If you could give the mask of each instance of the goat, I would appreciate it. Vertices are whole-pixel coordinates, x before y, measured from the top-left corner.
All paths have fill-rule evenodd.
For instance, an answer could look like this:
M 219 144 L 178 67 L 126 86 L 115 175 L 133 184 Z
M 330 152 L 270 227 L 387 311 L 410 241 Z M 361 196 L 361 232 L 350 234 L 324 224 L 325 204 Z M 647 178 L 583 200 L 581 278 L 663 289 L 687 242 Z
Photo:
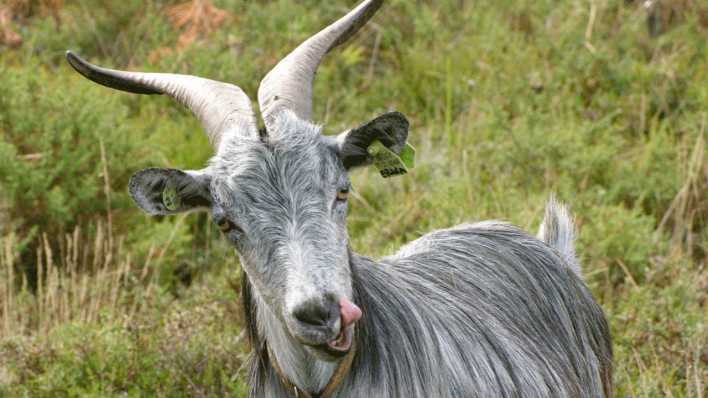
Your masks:
M 405 148 L 409 125 L 404 115 L 392 111 L 336 136 L 323 136 L 320 127 L 311 122 L 313 76 L 324 55 L 356 33 L 380 7 L 384 0 L 365 0 L 349 13 L 300 45 L 265 75 L 257 94 L 265 129 L 260 131 L 249 99 L 239 87 L 194 76 L 118 71 L 95 66 L 67 51 L 69 65 L 93 82 L 116 89 L 141 94 L 166 94 L 189 108 L 201 122 L 216 153 L 203 170 L 147 169 L 133 175 L 128 190 L 138 206 L 151 215 L 166 215 L 201 208 L 209 209 L 217 226 L 235 247 L 242 267 L 244 315 L 252 347 L 249 376 L 250 397 L 612 397 L 611 344 L 606 318 L 581 279 L 574 252 L 572 219 L 561 204 L 549 202 L 538 239 L 507 224 L 489 221 L 432 232 L 402 247 L 396 254 L 377 261 L 350 251 L 345 221 L 350 185 L 348 170 L 373 163 L 370 147 L 376 143 L 399 155 Z

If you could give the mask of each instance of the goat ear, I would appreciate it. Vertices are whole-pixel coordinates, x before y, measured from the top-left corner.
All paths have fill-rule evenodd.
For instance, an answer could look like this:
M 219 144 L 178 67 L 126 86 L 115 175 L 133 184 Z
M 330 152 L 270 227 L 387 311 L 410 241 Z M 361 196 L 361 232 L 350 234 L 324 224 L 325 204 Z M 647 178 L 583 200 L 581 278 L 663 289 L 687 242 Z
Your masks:
M 211 206 L 211 197 L 209 191 L 209 185 L 210 179 L 207 175 L 197 171 L 184 171 L 173 169 L 150 168 L 140 171 L 132 176 L 129 183 L 129 191 L 133 199 L 142 210 L 151 215 L 168 215 Z
M 346 169 L 367 165 L 371 163 L 372 159 L 368 149 L 375 141 L 378 141 L 395 154 L 400 154 L 405 147 L 408 135 L 409 123 L 405 116 L 398 112 L 391 112 L 382 115 L 361 126 L 341 134 L 337 138 L 339 155 Z

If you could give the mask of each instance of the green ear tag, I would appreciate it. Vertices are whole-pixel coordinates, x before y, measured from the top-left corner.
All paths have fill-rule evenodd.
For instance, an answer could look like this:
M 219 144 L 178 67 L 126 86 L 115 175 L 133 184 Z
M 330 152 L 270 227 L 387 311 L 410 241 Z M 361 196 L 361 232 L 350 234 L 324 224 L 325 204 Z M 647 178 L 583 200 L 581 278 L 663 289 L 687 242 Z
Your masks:
M 399 155 L 389 149 L 376 139 L 368 148 L 367 150 L 372 159 L 374 164 L 379 170 L 382 177 L 387 178 L 393 176 L 406 174 L 409 168 L 414 168 L 415 149 L 407 142 Z
M 168 186 L 163 190 L 162 195 L 162 200 L 164 205 L 167 210 L 172 211 L 177 211 L 181 204 L 180 199 L 177 194 L 176 188 L 173 186 Z
M 414 147 L 407 142 L 399 155 L 399 156 L 407 168 L 411 169 L 415 167 L 415 155 L 416 151 Z

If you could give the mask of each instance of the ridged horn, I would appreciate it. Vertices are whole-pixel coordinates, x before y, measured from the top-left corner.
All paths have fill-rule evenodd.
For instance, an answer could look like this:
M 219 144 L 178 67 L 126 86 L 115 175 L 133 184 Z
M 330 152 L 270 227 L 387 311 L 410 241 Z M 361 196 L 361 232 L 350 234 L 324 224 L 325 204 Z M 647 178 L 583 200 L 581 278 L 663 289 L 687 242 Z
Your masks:
M 248 96 L 238 87 L 234 85 L 189 75 L 157 73 L 128 72 L 103 68 L 89 63 L 70 51 L 66 51 L 67 62 L 83 76 L 103 86 L 123 91 L 140 94 L 166 94 L 188 108 L 198 118 L 205 130 L 210 142 L 217 153 L 222 144 L 229 140 L 225 137 L 246 136 L 256 137 L 258 133 L 255 116 Z
M 258 92 L 258 97 L 261 114 L 267 129 L 271 129 L 279 112 L 285 109 L 289 109 L 302 119 L 307 120 L 311 119 L 312 105 L 312 85 L 315 73 L 324 55 L 353 36 L 377 12 L 384 0 L 366 0 L 343 17 L 304 42 L 278 63 L 266 76 L 261 82 Z

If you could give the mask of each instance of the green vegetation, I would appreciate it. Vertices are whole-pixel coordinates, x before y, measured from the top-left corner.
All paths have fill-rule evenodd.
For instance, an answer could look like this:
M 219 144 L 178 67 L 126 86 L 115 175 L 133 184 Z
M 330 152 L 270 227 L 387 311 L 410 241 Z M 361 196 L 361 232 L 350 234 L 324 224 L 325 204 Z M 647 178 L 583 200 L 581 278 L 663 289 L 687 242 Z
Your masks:
M 707 317 L 708 168 L 705 147 L 708 101 L 707 8 L 696 2 L 665 0 L 649 12 L 636 1 L 604 0 L 584 2 L 522 1 L 389 0 L 373 22 L 349 46 L 332 54 L 320 69 L 315 89 L 315 116 L 328 133 L 336 133 L 392 108 L 407 114 L 412 124 L 411 140 L 417 149 L 416 169 L 407 176 L 384 182 L 373 169 L 354 172 L 349 227 L 353 249 L 380 256 L 432 229 L 471 220 L 506 219 L 534 233 L 550 192 L 571 205 L 580 231 L 578 247 L 586 280 L 608 315 L 614 336 L 616 394 L 620 397 L 704 397 L 708 378 Z M 97 64 L 124 69 L 186 73 L 239 83 L 253 98 L 262 75 L 293 47 L 356 2 L 213 0 L 180 5 L 173 1 L 7 0 L 0 5 L 0 257 L 0 397 L 244 396 L 244 362 L 248 351 L 240 325 L 237 260 L 205 213 L 165 218 L 146 218 L 130 201 L 125 188 L 130 174 L 146 166 L 200 168 L 208 160 L 211 150 L 194 117 L 167 98 L 116 93 L 84 80 L 63 62 L 63 52 L 70 48 Z

